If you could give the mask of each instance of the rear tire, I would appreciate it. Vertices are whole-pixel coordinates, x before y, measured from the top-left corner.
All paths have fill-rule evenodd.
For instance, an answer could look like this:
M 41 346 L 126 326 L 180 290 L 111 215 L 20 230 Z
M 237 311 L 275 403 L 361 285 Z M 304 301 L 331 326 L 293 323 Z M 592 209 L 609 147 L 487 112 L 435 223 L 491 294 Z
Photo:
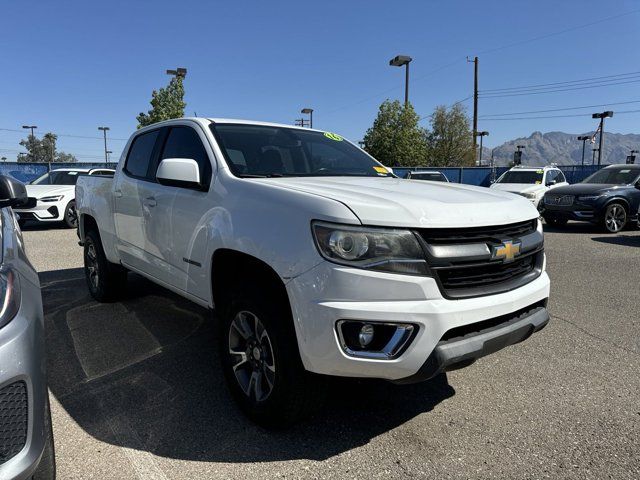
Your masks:
M 328 378 L 305 371 L 300 358 L 290 308 L 287 302 L 282 301 L 265 285 L 248 282 L 229 293 L 229 301 L 221 314 L 220 355 L 225 378 L 232 394 L 242 411 L 256 423 L 268 428 L 285 428 L 315 413 L 323 404 Z
M 613 202 L 607 206 L 605 212 L 603 220 L 603 226 L 606 232 L 611 233 L 618 233 L 624 229 L 628 221 L 628 215 L 625 207 L 621 203 Z
M 47 393 L 44 416 L 45 428 L 45 445 L 42 457 L 38 466 L 31 480 L 55 480 L 56 476 L 55 453 L 54 441 L 49 401 Z
M 68 203 L 64 213 L 64 218 L 63 223 L 69 228 L 77 228 L 78 220 L 77 212 L 76 208 L 76 204 L 74 200 L 73 200 Z
M 108 261 L 104 252 L 99 234 L 94 230 L 90 230 L 86 235 L 84 241 L 84 267 L 86 282 L 92 297 L 99 302 L 110 302 L 116 300 L 121 294 L 126 284 L 127 278 L 127 272 L 122 266 L 114 264 Z

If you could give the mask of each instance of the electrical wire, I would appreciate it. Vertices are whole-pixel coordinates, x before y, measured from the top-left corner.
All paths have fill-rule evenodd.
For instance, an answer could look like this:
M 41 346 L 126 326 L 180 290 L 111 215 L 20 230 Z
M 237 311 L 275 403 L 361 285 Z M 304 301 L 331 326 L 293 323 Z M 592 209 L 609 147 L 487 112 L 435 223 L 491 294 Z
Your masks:
M 576 80 L 557 82 L 542 84 L 531 85 L 516 87 L 512 87 L 492 89 L 483 89 L 482 93 L 505 93 L 509 91 L 520 90 L 530 90 L 565 87 L 574 84 L 578 84 L 575 86 L 585 83 L 589 84 L 594 83 L 602 83 L 612 81 L 627 80 L 631 77 L 636 77 L 640 76 L 640 71 L 631 72 L 620 74 L 588 78 Z M 617 78 L 619 77 L 627 77 L 625 78 Z
M 58 137 L 76 138 L 87 139 L 94 139 L 103 140 L 104 137 L 100 136 L 87 136 L 67 134 L 63 134 L 52 132 L 46 132 L 49 133 L 54 133 Z M 25 133 L 25 130 L 21 130 L 4 128 L 0 128 L 0 131 L 14 132 L 19 133 Z M 118 141 L 126 141 L 129 139 L 113 137 L 108 137 L 109 142 L 110 140 Z
M 632 101 L 625 101 L 621 102 L 605 103 L 593 105 L 589 105 L 574 107 L 557 108 L 551 109 L 531 111 L 516 112 L 502 113 L 490 114 L 482 115 L 477 118 L 481 119 L 488 119 L 492 117 L 510 116 L 519 115 L 539 113 L 545 113 L 563 111 L 577 110 L 582 109 L 602 107 L 610 106 L 631 104 L 636 103 L 640 103 L 640 100 L 634 100 Z
M 544 119 L 565 118 L 586 117 L 591 118 L 591 114 L 571 114 L 567 115 L 541 116 L 516 117 L 502 118 L 496 118 L 482 119 L 486 122 L 495 121 L 523 120 Z M 627 114 L 636 113 L 640 112 L 640 108 L 636 110 L 616 111 L 615 113 L 616 115 L 623 114 Z
M 522 96 L 544 94 L 579 90 L 596 88 L 603 87 L 620 85 L 638 83 L 640 82 L 640 78 L 636 80 L 632 80 L 621 82 L 617 82 L 604 84 L 572 87 L 570 88 L 553 89 L 542 91 L 535 91 L 519 93 L 514 93 L 494 95 L 484 95 L 479 92 L 479 96 L 483 98 L 502 98 L 507 97 Z

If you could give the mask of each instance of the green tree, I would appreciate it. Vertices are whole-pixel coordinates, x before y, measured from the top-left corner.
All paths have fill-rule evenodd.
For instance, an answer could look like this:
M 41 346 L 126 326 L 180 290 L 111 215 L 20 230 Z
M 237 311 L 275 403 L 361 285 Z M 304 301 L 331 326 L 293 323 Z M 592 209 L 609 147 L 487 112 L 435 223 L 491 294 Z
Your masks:
M 472 135 L 470 124 L 465 107 L 458 103 L 449 109 L 445 106 L 437 106 L 430 118 L 430 125 L 431 129 L 426 136 L 428 155 L 432 166 L 474 166 Z
M 167 87 L 152 91 L 152 98 L 150 102 L 152 107 L 146 114 L 141 112 L 136 118 L 138 122 L 138 129 L 161 121 L 183 117 L 186 104 L 184 101 L 184 88 L 182 76 L 176 76 L 171 79 Z
M 364 137 L 364 147 L 366 151 L 386 166 L 416 166 L 425 164 L 427 151 L 425 139 L 426 131 L 418 125 L 420 119 L 411 105 L 403 106 L 398 100 L 392 101 L 387 100 L 381 104 L 377 116 L 372 127 L 368 129 Z
M 56 150 L 57 135 L 50 132 L 44 135 L 40 140 L 33 135 L 29 135 L 26 139 L 21 140 L 19 144 L 27 150 L 27 154 L 18 154 L 17 162 L 27 162 L 46 163 L 50 162 L 59 163 L 74 163 L 78 161 L 74 155 Z

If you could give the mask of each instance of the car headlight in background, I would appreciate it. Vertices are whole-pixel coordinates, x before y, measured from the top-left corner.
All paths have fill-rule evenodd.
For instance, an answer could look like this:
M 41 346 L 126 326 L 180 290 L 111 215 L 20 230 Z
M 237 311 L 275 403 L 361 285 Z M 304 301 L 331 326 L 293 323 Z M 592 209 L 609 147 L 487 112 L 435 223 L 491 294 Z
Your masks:
M 587 201 L 587 202 L 596 200 L 597 199 L 601 197 L 603 195 L 582 195 L 577 197 L 577 200 L 581 202 Z
M 13 270 L 5 266 L 0 268 L 0 302 L 2 302 L 0 306 L 0 328 L 4 327 L 7 324 L 14 318 L 19 310 L 21 297 L 19 277 Z
M 322 256 L 332 262 L 353 267 L 386 272 L 419 275 L 428 275 L 429 273 L 423 250 L 414 234 L 410 230 L 374 228 L 340 225 L 321 222 L 313 222 L 312 229 L 316 244 Z
M 62 200 L 62 197 L 63 199 L 64 195 L 58 195 L 56 196 L 49 196 L 43 197 L 38 199 L 38 201 L 45 202 L 56 202 Z

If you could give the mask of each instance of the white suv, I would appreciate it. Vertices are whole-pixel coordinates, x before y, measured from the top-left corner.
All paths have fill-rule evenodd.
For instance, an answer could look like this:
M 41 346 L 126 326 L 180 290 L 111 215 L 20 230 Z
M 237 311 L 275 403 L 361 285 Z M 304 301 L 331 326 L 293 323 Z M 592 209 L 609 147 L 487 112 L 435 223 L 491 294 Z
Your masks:
M 522 196 L 528 199 L 537 207 L 544 194 L 550 189 L 568 184 L 562 171 L 555 166 L 533 167 L 516 166 L 504 173 L 490 188 L 514 193 Z

